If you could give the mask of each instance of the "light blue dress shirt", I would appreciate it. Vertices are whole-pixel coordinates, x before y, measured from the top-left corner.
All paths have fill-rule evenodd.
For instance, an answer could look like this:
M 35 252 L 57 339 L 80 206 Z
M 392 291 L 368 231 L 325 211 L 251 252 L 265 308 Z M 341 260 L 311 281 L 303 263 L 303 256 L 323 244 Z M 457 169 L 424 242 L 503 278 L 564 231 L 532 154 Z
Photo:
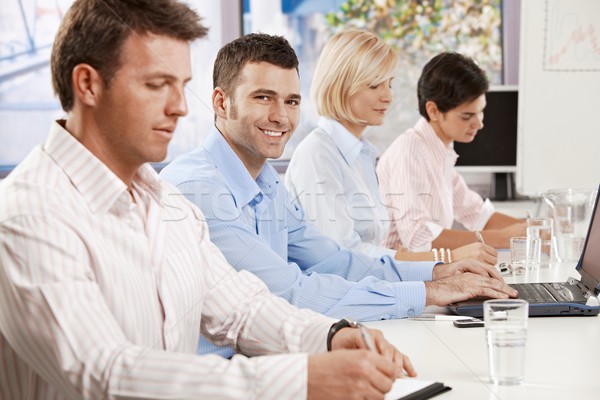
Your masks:
M 388 256 L 375 258 L 340 248 L 334 240 L 321 235 L 315 227 L 306 223 L 302 209 L 292 202 L 272 165 L 266 164 L 255 181 L 217 129 L 213 127 L 202 147 L 175 159 L 161 173 L 162 178 L 176 185 L 187 198 L 201 209 L 207 221 L 212 242 L 218 246 L 231 265 L 238 270 L 247 270 L 257 275 L 268 285 L 271 291 L 299 307 L 311 309 L 333 317 L 349 317 L 362 321 L 401 318 L 422 313 L 425 306 L 425 287 L 423 282 L 432 278 L 433 262 L 399 262 Z M 201 352 L 214 351 L 201 344 Z M 193 218 L 193 215 L 182 215 L 182 218 Z

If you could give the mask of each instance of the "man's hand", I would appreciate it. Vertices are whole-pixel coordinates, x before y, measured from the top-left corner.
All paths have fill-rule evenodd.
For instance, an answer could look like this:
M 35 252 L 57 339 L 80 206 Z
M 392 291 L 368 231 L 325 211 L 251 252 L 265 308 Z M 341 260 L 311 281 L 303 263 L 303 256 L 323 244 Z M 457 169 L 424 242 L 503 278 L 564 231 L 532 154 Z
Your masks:
M 504 281 L 501 275 L 495 267 L 477 260 L 463 260 L 448 264 L 439 264 L 434 267 L 432 273 L 432 279 L 433 281 L 468 272 L 486 277 L 492 277 L 502 282 Z
M 385 394 L 390 390 L 395 379 L 395 369 L 394 364 L 381 355 L 368 350 L 347 350 L 343 349 L 326 353 L 310 355 L 308 359 L 308 399 L 383 399 Z
M 457 275 L 449 276 L 435 281 L 425 282 L 426 294 L 426 305 L 431 305 L 444 306 L 455 302 L 467 300 L 478 296 L 504 299 L 517 296 L 518 292 L 505 284 L 502 278 L 498 279 L 494 277 L 486 276 L 469 272 Z
M 363 327 L 369 334 L 373 340 L 375 346 L 376 352 L 394 365 L 396 379 L 402 377 L 406 374 L 412 377 L 417 375 L 408 357 L 402 353 L 394 346 L 386 340 L 382 332 L 378 330 L 370 329 Z M 344 328 L 336 333 L 332 340 L 332 350 L 347 349 L 368 349 L 360 330 L 355 328 Z
M 468 259 L 474 259 L 485 263 L 491 265 L 495 265 L 497 262 L 497 251 L 492 247 L 488 245 L 481 243 L 472 243 L 452 250 L 452 255 L 454 260 L 456 261 Z
M 383 399 L 385 394 L 390 390 L 395 379 L 406 375 L 414 377 L 416 373 L 408 357 L 401 353 L 385 339 L 382 333 L 378 330 L 367 329 L 373 340 L 376 351 L 368 350 L 359 328 L 344 328 L 337 332 L 332 340 L 332 352 L 312 355 L 308 359 L 308 399 Z

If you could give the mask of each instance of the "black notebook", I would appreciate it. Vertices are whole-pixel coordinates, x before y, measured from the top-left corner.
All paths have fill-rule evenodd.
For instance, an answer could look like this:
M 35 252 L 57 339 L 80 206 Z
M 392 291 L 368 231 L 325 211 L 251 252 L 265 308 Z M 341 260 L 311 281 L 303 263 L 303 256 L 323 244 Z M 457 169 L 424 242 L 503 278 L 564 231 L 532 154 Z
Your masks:
M 389 393 L 385 395 L 385 400 L 424 400 L 432 398 L 451 389 L 451 388 L 439 382 L 425 381 L 412 378 L 405 378 L 401 379 L 397 379 Z

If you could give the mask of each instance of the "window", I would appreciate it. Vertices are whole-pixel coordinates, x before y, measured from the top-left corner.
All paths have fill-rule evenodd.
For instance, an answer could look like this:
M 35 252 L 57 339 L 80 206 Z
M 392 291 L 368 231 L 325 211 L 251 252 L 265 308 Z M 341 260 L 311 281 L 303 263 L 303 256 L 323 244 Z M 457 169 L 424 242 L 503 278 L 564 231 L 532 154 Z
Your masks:
M 240 16 L 243 23 L 243 34 L 255 31 L 285 35 L 299 54 L 303 101 L 301 123 L 282 158 L 289 158 L 295 146 L 315 125 L 317 116 L 309 97 L 310 78 L 320 51 L 329 36 L 347 25 L 372 30 L 399 49 L 401 64 L 398 76 L 394 82 L 394 108 L 387 116 L 385 126 L 371 128 L 365 135 L 381 149 L 385 149 L 397 135 L 413 125 L 418 118 L 415 85 L 423 64 L 437 52 L 450 49 L 475 57 L 486 70 L 493 84 L 503 83 L 501 2 L 497 0 L 431 0 L 427 1 L 343 0 L 287 0 L 275 1 L 253 0 L 223 0 L 219 2 L 187 0 L 196 8 L 210 29 L 208 38 L 192 44 L 193 79 L 189 85 L 187 95 L 189 115 L 180 121 L 166 161 L 201 144 L 213 120 L 211 101 L 212 85 L 212 63 L 220 46 L 240 35 Z M 51 121 L 65 115 L 52 92 L 49 62 L 52 41 L 61 19 L 73 0 L 6 0 L 0 8 L 0 122 L 0 178 L 17 163 L 36 145 L 44 141 Z M 514 3 L 518 12 L 519 2 L 507 2 L 507 6 Z
M 0 9 L 0 122 L 0 178 L 5 175 L 30 152 L 32 148 L 45 140 L 51 121 L 65 116 L 58 99 L 53 95 L 49 63 L 51 48 L 56 31 L 65 12 L 73 0 L 4 0 Z M 175 137 L 170 145 L 168 160 L 199 145 L 213 122 L 213 115 L 211 103 L 212 81 L 212 61 L 223 43 L 239 36 L 240 20 L 239 2 L 230 0 L 211 2 L 199 0 L 190 0 L 191 7 L 196 7 L 204 22 L 210 28 L 208 37 L 192 44 L 193 79 L 188 86 L 187 97 L 189 112 L 187 117 L 180 119 Z
M 423 65 L 431 58 L 440 52 L 449 50 L 459 52 L 474 58 L 487 73 L 492 84 L 501 84 L 503 71 L 501 2 L 497 0 L 403 0 L 396 1 L 374 0 L 285 0 L 278 2 L 269 2 L 244 0 L 243 33 L 260 32 L 283 35 L 288 39 L 297 52 L 300 60 L 301 89 L 303 98 L 301 123 L 286 149 L 283 158 L 289 158 L 298 142 L 315 127 L 318 116 L 310 100 L 311 75 L 323 45 L 332 34 L 347 27 L 353 27 L 370 30 L 398 49 L 400 61 L 399 71 L 394 83 L 394 103 L 383 126 L 370 128 L 365 131 L 365 136 L 383 151 L 398 135 L 414 125 L 419 116 L 417 107 L 416 84 Z

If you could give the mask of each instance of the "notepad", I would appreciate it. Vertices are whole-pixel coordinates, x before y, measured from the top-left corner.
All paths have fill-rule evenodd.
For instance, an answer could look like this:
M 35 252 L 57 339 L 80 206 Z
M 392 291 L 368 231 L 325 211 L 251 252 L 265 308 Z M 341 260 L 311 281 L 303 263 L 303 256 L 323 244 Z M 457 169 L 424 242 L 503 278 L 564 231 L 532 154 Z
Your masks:
M 446 386 L 442 383 L 411 378 L 404 378 L 402 379 L 397 379 L 393 385 L 391 391 L 385 395 L 385 400 L 423 400 L 431 398 L 451 389 L 450 387 Z

